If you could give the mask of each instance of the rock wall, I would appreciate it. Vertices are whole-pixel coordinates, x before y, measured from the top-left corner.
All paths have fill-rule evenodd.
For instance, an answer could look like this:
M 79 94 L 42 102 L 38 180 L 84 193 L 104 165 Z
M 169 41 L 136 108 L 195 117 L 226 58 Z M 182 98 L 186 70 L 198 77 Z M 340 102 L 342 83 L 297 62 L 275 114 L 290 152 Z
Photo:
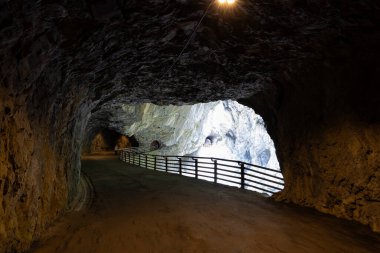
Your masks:
M 48 225 L 52 223 L 70 207 L 70 201 L 74 198 L 79 177 L 80 159 L 80 145 L 87 118 L 88 109 L 84 99 L 87 95 L 87 89 L 76 85 L 69 85 L 72 79 L 61 62 L 62 52 L 57 45 L 57 35 L 55 30 L 43 23 L 40 17 L 47 9 L 36 10 L 33 2 L 23 5 L 17 1 L 0 1 L 1 42 L 0 57 L 2 62 L 0 68 L 0 231 L 0 252 L 21 252 L 28 249 L 32 241 L 37 239 Z M 62 9 L 56 8 L 51 14 L 49 22 L 53 22 L 64 14 Z
M 380 231 L 380 111 L 379 82 L 380 78 L 379 47 L 375 51 L 372 43 L 380 40 L 380 34 L 374 39 L 375 34 L 364 36 L 344 46 L 330 48 L 330 56 L 319 61 L 312 61 L 296 70 L 285 72 L 277 78 L 282 82 L 269 87 L 262 94 L 242 101 L 256 109 L 263 117 L 269 126 L 269 131 L 275 141 L 280 162 L 286 183 L 285 189 L 275 199 L 289 201 L 300 205 L 313 207 L 320 211 L 351 220 L 355 220 L 365 224 L 369 224 L 374 231 Z
M 132 147 L 132 143 L 128 137 L 123 135 L 121 136 L 120 137 L 117 142 L 117 147 L 120 149 L 128 148 Z
M 177 106 L 172 105 L 166 106 L 160 106 L 148 103 L 139 105 L 123 105 L 121 113 L 114 116 L 108 120 L 112 125 L 128 136 L 135 136 L 139 143 L 141 149 L 149 151 L 151 143 L 156 140 L 160 142 L 160 148 L 152 153 L 167 155 L 189 155 L 205 157 L 216 157 L 241 161 L 280 170 L 273 142 L 267 132 L 262 118 L 250 108 L 241 105 L 235 101 L 228 100 L 206 103 Z M 128 120 L 117 126 L 112 122 L 123 117 Z
M 91 147 L 90 149 L 91 153 L 97 152 L 106 151 L 112 150 L 112 145 L 109 144 L 105 139 L 104 135 L 101 134 L 103 133 L 100 133 L 96 135 L 95 136 L 91 143 Z
M 0 198 L 0 252 L 18 252 L 28 248 L 32 240 L 36 239 L 46 227 L 54 221 L 56 217 L 62 214 L 67 207 L 76 190 L 76 183 L 79 178 L 79 158 L 76 147 L 80 144 L 81 121 L 74 122 L 70 120 L 70 111 L 72 107 L 68 106 L 58 113 L 55 111 L 58 105 L 54 103 L 50 104 L 44 92 L 38 93 L 38 86 L 30 87 L 35 91 L 34 95 L 20 93 L 19 86 L 25 88 L 22 83 L 12 83 L 7 77 L 6 81 L 10 86 L 8 90 L 1 88 L 0 103 L 0 136 L 0 187 L 1 191 Z

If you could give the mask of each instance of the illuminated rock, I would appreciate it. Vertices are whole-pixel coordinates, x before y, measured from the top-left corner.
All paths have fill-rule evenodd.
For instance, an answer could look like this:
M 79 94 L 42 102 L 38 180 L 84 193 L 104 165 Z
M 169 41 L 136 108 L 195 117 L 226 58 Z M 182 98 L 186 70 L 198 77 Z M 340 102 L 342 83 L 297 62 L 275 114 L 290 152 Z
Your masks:
M 150 145 L 155 139 L 161 142 L 161 148 L 153 152 L 157 154 L 174 155 L 189 155 L 207 157 L 216 157 L 234 160 L 238 160 L 275 169 L 279 169 L 279 167 L 273 142 L 267 132 L 262 118 L 251 109 L 231 100 L 222 101 L 179 106 L 160 106 L 152 104 L 132 105 L 123 105 L 123 111 L 127 114 L 123 117 L 130 119 L 122 129 L 126 135 L 130 136 L 135 135 L 140 144 L 140 148 L 144 150 L 150 150 Z

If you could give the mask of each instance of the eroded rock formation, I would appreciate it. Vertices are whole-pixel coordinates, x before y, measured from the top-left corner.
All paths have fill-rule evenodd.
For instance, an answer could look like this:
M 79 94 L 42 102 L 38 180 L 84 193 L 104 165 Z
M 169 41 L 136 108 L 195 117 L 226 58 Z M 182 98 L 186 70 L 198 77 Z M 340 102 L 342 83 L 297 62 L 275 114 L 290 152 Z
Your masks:
M 96 1 L 32 1 L 12 0 L 0 2 L 0 151 L 0 251 L 11 252 L 27 249 L 32 241 L 37 239 L 46 226 L 65 211 L 75 194 L 80 172 L 80 153 L 86 127 L 90 131 L 101 128 L 113 110 L 120 108 L 120 103 L 135 103 L 152 102 L 163 104 L 204 102 L 217 100 L 251 98 L 243 101 L 263 117 L 275 142 L 287 187 L 277 198 L 316 208 L 322 211 L 371 225 L 373 229 L 379 230 L 380 195 L 379 182 L 379 99 L 378 92 L 379 72 L 380 10 L 378 1 L 298 0 L 242 1 L 234 11 L 223 12 L 216 8 L 211 8 L 190 46 L 171 73 L 162 79 L 162 74 L 169 66 L 182 47 L 209 1 L 130 0 L 106 1 L 102 4 Z
M 278 153 L 286 183 L 285 190 L 278 195 L 276 199 L 289 201 L 299 204 L 313 207 L 323 212 L 371 225 L 373 230 L 380 231 L 380 148 L 379 144 L 380 124 L 380 98 L 375 94 L 379 94 L 379 67 L 376 58 L 380 53 L 379 49 L 375 51 L 370 50 L 372 40 L 363 36 L 361 40 L 356 42 L 356 51 L 352 52 L 347 48 L 343 47 L 330 49 L 336 51 L 334 55 L 324 61 L 324 66 L 314 63 L 305 68 L 302 73 L 293 73 L 294 79 L 286 81 L 266 91 L 264 97 L 247 99 L 245 102 L 256 109 L 263 117 L 269 127 L 269 132 L 279 146 Z M 262 99 L 273 102 L 272 107 L 263 107 L 261 103 Z
M 264 122 L 252 109 L 241 105 L 235 101 L 228 100 L 206 103 L 202 103 L 191 105 L 176 106 L 172 105 L 166 106 L 159 106 L 149 103 L 138 105 L 123 105 L 122 110 L 118 111 L 109 119 L 110 125 L 128 136 L 135 136 L 140 144 L 140 148 L 144 151 L 150 151 L 151 142 L 159 141 L 157 150 L 150 153 L 166 155 L 190 155 L 204 157 L 215 157 L 246 162 L 279 170 L 279 166 L 273 142 L 266 130 Z M 119 125 L 115 125 L 116 119 L 125 121 Z

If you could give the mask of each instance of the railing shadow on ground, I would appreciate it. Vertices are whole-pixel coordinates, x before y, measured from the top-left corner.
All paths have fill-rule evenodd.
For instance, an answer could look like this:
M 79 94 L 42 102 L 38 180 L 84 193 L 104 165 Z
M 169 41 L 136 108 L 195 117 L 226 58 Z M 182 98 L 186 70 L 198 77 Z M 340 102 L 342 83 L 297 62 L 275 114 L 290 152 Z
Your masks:
M 284 182 L 281 171 L 239 161 L 210 157 L 204 157 L 182 156 L 155 155 L 138 151 L 138 149 L 125 149 L 119 150 L 119 157 L 122 161 L 152 170 L 172 173 L 204 180 L 220 184 L 237 187 L 243 189 L 250 190 L 271 195 L 276 192 L 281 191 L 284 187 Z

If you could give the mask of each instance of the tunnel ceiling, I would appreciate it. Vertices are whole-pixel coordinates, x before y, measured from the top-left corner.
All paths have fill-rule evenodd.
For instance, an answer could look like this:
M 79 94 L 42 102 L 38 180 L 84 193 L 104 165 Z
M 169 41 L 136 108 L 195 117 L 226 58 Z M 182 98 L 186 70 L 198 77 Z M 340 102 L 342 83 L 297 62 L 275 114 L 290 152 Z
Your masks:
M 200 18 L 209 1 L 176 1 L 172 0 L 130 1 L 107 0 L 103 1 L 19 1 L 3 2 L 1 17 L 2 28 L 1 51 L 2 59 L 9 61 L 16 65 L 23 65 L 23 72 L 17 74 L 19 79 L 32 81 L 45 76 L 49 72 L 60 75 L 62 86 L 77 86 L 81 89 L 89 89 L 88 94 L 92 101 L 99 105 L 117 102 L 155 102 L 160 103 L 201 102 L 232 98 L 238 99 L 262 91 L 267 83 L 271 83 L 281 72 L 294 70 L 307 59 L 321 59 L 321 48 L 328 47 L 331 41 L 344 43 L 344 29 L 355 27 L 359 23 L 353 23 L 350 16 L 343 16 L 336 10 L 342 6 L 330 4 L 320 4 L 316 1 L 306 5 L 303 1 L 240 1 L 237 7 L 227 11 L 213 6 L 200 27 L 194 40 L 172 72 L 166 77 L 160 78 L 181 50 L 196 23 Z M 2 66 L 3 75 L 12 71 L 9 66 Z M 347 7 L 353 12 L 355 5 Z M 50 92 L 58 92 L 54 86 Z M 360 18 L 354 22 L 362 22 Z M 34 53 L 25 58 L 30 52 Z M 40 68 L 36 69 L 36 63 Z
M 29 84 L 25 89 L 30 88 L 30 83 L 37 82 L 49 87 L 42 95 L 67 96 L 66 92 L 81 93 L 90 99 L 92 112 L 120 103 L 152 102 L 162 104 L 190 103 L 243 98 L 271 89 L 274 83 L 288 79 L 301 68 L 313 61 L 322 61 L 338 43 L 343 51 L 354 43 L 349 37 L 364 25 L 368 29 L 374 29 L 377 20 L 374 1 L 341 3 L 337 1 L 239 1 L 236 7 L 227 10 L 213 5 L 198 30 L 194 39 L 172 71 L 168 75 L 163 76 L 186 42 L 193 28 L 201 17 L 209 2 L 189 0 L 180 1 L 168 0 L 134 1 L 112 0 L 66 1 L 3 1 L 1 11 L 2 34 L 0 55 L 3 60 L 12 64 L 2 65 L 4 84 L 13 86 L 22 79 Z M 16 80 L 9 74 L 21 67 L 16 74 Z M 360 11 L 368 11 L 364 16 Z

